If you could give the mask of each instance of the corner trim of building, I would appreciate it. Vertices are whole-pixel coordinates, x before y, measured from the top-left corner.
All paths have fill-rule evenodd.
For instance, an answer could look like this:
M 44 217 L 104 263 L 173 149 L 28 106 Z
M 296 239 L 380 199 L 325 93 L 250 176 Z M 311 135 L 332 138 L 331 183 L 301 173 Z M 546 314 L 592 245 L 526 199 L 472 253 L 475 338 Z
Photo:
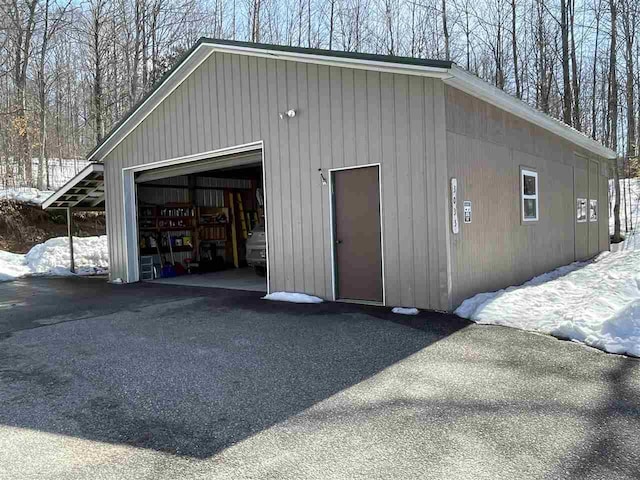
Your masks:
M 436 308 L 441 310 L 452 311 L 452 283 L 451 244 L 450 217 L 450 210 L 448 166 L 446 110 L 446 84 L 442 81 L 434 81 L 434 97 L 435 137 L 436 173 L 437 196 L 438 200 L 437 208 L 439 219 L 438 248 L 439 284 L 440 297 Z

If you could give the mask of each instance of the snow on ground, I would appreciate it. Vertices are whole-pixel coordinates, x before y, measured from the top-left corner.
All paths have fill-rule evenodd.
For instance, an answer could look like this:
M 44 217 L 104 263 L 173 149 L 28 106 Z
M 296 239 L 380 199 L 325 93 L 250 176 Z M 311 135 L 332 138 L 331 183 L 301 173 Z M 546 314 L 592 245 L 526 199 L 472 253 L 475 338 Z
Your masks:
M 90 162 L 84 159 L 66 159 L 51 158 L 47 159 L 49 184 L 54 191 L 65 184 L 68 180 L 74 176 Z M 15 186 L 19 184 L 11 184 L 12 179 L 20 183 L 20 177 L 19 173 L 23 170 L 17 163 L 10 160 L 4 159 L 0 164 L 0 178 L 9 182 L 8 185 Z M 37 184 L 38 178 L 38 174 L 40 162 L 38 158 L 32 158 L 32 184 Z M 46 181 L 46 174 L 43 173 L 44 180 Z M 2 186 L 7 189 L 7 184 Z
M 26 254 L 16 254 L 0 250 L 0 281 L 7 281 L 30 275 L 73 275 L 70 271 L 70 255 L 68 237 L 57 237 L 35 246 Z M 103 235 L 91 237 L 74 237 L 73 241 L 74 249 L 74 259 L 77 275 L 90 275 L 107 273 L 109 264 L 107 245 L 107 237 Z
M 406 315 L 417 315 L 420 311 L 416 308 L 395 307 L 392 309 L 392 313 Z
M 321 303 L 324 301 L 321 298 L 309 295 L 300 293 L 284 292 L 273 292 L 261 298 L 266 300 L 287 302 L 296 303 Z
M 18 187 L 16 188 L 0 189 L 0 200 L 10 200 L 35 205 L 39 205 L 49 197 L 54 191 L 42 191 L 35 188 L 23 187 Z
M 0 281 L 8 281 L 28 275 L 30 271 L 25 261 L 25 255 L 21 254 L 16 254 L 4 251 L 0 251 Z
M 464 301 L 454 313 L 480 324 L 501 325 L 539 332 L 582 343 L 611 353 L 626 354 L 640 357 L 640 231 L 637 236 L 633 230 L 614 252 L 604 252 L 592 261 L 572 264 L 541 275 L 520 286 L 515 286 L 496 292 L 482 293 Z M 634 221 L 639 228 L 638 217 L 634 217 Z
M 89 163 L 88 161 L 79 159 L 54 159 L 48 160 L 50 190 L 39 190 L 35 188 L 16 186 L 3 185 L 0 189 L 0 200 L 6 199 L 35 205 L 39 205 L 51 195 L 56 190 L 62 186 L 73 177 Z M 16 164 L 3 162 L 0 166 L 0 179 L 6 180 L 13 177 L 14 173 L 20 170 Z M 33 184 L 37 184 L 37 178 L 39 159 L 32 158 Z

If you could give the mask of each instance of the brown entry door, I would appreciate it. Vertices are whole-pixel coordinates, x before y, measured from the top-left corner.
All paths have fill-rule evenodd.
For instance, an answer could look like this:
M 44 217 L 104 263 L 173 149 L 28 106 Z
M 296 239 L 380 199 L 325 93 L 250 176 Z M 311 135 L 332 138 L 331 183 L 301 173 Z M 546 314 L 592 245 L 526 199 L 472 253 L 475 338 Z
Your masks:
M 382 302 L 383 298 L 380 211 L 379 166 L 373 166 L 333 171 L 334 249 L 336 298 Z

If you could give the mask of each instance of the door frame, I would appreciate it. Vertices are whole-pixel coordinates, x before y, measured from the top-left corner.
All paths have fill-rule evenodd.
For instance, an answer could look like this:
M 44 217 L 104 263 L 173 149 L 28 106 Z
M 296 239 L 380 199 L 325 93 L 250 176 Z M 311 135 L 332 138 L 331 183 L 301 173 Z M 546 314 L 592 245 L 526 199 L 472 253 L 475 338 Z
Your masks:
M 199 153 L 122 168 L 121 172 L 122 178 L 123 211 L 121 212 L 123 221 L 124 251 L 126 274 L 125 283 L 136 282 L 140 280 L 138 239 L 138 228 L 137 185 L 135 181 L 135 173 L 170 166 L 190 163 L 217 157 L 221 157 L 253 151 L 261 151 L 261 164 L 262 168 L 265 223 L 266 263 L 267 294 L 271 293 L 270 284 L 268 218 L 268 206 L 266 182 L 265 153 L 264 142 L 260 140 L 253 142 Z
M 332 297 L 333 301 L 343 300 L 346 301 L 353 301 L 350 299 L 339 299 L 337 296 L 337 274 L 338 274 L 336 262 L 336 227 L 335 223 L 334 178 L 334 173 L 340 171 L 372 167 L 377 167 L 378 171 L 379 203 L 380 237 L 381 256 L 382 294 L 382 305 L 386 306 L 385 264 L 384 257 L 384 243 L 382 185 L 382 171 L 380 163 L 365 164 L 353 166 L 332 168 L 328 169 L 329 183 L 329 212 L 331 247 L 331 263 Z M 370 303 L 379 304 L 376 302 L 372 302 L 353 300 L 354 302 L 363 303 Z

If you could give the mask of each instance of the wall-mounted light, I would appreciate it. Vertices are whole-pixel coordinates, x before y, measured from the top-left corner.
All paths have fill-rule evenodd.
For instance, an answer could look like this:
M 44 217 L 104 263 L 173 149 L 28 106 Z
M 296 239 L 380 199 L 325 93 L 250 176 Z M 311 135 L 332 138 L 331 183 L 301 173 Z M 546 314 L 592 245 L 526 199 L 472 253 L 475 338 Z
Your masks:
M 317 170 L 319 171 L 323 187 L 327 185 L 327 181 L 323 174 L 322 170 L 321 168 Z
M 280 120 L 281 119 L 293 118 L 296 116 L 296 112 L 294 109 L 290 109 L 285 112 L 279 113 Z

